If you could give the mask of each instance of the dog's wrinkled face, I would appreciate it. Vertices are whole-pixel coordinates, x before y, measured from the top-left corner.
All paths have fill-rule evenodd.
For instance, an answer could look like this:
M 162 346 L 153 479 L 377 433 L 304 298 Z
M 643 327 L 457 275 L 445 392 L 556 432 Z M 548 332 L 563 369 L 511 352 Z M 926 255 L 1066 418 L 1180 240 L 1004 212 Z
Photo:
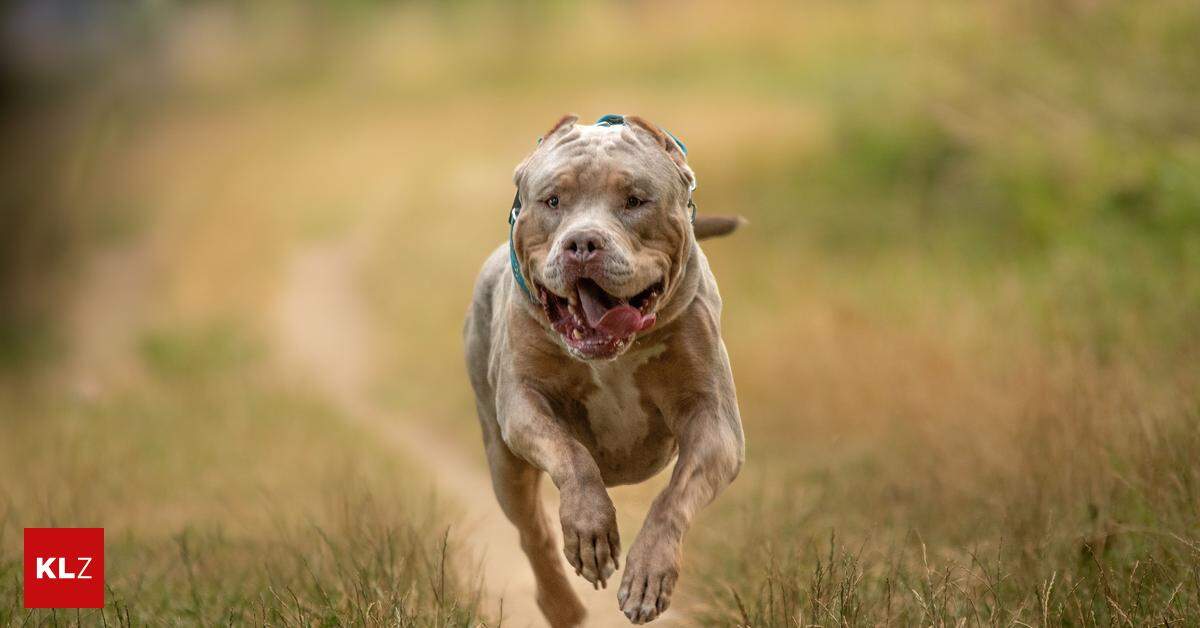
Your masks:
M 542 323 L 554 331 L 571 354 L 581 359 L 609 359 L 624 353 L 637 335 L 652 329 L 683 273 L 693 241 L 688 203 L 695 178 L 679 146 L 654 125 L 630 115 L 622 126 L 577 126 L 575 116 L 567 116 L 552 129 L 537 148 L 516 170 L 515 179 L 523 205 L 513 238 L 518 260 L 541 307 Z

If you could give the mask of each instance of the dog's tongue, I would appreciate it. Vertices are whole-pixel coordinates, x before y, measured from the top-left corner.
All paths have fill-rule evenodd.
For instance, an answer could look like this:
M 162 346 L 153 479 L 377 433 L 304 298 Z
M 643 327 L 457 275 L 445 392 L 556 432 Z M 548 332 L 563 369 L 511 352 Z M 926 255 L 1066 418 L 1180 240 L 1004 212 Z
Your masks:
M 616 300 L 604 293 L 595 283 L 587 280 L 579 281 L 579 297 L 588 325 L 613 337 L 622 338 L 651 327 L 657 318 L 654 314 L 643 316 L 639 310 L 619 300 L 612 307 L 608 305 Z

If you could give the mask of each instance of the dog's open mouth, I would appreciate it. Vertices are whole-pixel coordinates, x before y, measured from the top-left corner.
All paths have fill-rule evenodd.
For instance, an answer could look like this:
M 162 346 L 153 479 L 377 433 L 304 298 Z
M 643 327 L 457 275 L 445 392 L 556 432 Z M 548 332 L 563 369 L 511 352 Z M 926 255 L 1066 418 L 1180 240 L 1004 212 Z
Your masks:
M 566 298 L 547 290 L 544 286 L 537 285 L 538 296 L 546 315 L 554 330 L 560 334 L 568 346 L 586 357 L 606 357 L 615 355 L 636 333 L 650 329 L 656 322 L 654 308 L 661 293 L 663 283 L 659 281 L 631 298 L 625 299 L 609 294 L 591 279 L 580 278 Z

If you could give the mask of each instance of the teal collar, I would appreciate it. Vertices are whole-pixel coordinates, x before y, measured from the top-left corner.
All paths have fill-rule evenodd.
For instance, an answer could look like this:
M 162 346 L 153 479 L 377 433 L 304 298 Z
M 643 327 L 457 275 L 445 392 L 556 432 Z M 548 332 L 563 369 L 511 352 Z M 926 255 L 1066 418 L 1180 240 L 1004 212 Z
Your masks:
M 521 208 L 520 194 L 518 190 L 514 198 L 513 204 L 509 214 L 508 221 L 510 225 L 509 242 L 509 256 L 512 273 L 517 284 L 525 295 L 535 303 L 540 303 L 536 297 L 531 293 L 523 276 L 515 250 L 513 239 L 516 222 L 520 212 Z
M 541 303 L 530 290 L 521 270 L 515 250 L 513 239 L 516 223 L 522 208 L 519 188 L 514 198 L 508 217 L 510 227 L 509 240 L 509 257 L 512 274 L 518 286 L 529 299 L 536 304 Z M 613 126 L 625 124 L 624 116 L 619 114 L 607 114 L 597 119 L 595 126 Z M 684 143 L 668 130 L 662 129 L 678 146 L 686 157 L 687 149 Z M 688 206 L 691 210 L 691 223 L 695 222 L 696 206 L 693 200 L 689 197 Z M 538 144 L 543 140 L 539 137 Z

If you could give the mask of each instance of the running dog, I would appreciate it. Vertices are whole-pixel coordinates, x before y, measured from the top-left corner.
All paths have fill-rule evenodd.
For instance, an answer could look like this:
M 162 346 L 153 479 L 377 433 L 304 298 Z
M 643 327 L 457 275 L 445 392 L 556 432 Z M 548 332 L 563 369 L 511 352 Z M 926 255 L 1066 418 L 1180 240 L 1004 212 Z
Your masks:
M 744 440 L 731 370 L 720 332 L 721 297 L 698 240 L 734 231 L 741 219 L 696 216 L 691 197 L 696 181 L 681 141 L 640 117 L 609 115 L 594 125 L 578 125 L 575 115 L 562 118 L 514 171 L 517 194 L 510 217 L 510 241 L 490 254 L 478 277 L 464 331 L 467 363 L 496 496 L 507 518 L 515 525 L 537 581 L 539 606 L 552 627 L 582 624 L 585 610 L 568 582 L 556 535 L 539 498 L 539 483 L 547 473 L 560 492 L 561 551 L 577 575 L 602 588 L 621 566 L 621 540 L 607 487 L 645 481 L 677 457 L 668 485 L 656 498 L 625 559 L 616 601 L 632 623 L 651 622 L 668 608 L 679 575 L 682 542 L 694 516 L 736 477 L 744 459 Z

